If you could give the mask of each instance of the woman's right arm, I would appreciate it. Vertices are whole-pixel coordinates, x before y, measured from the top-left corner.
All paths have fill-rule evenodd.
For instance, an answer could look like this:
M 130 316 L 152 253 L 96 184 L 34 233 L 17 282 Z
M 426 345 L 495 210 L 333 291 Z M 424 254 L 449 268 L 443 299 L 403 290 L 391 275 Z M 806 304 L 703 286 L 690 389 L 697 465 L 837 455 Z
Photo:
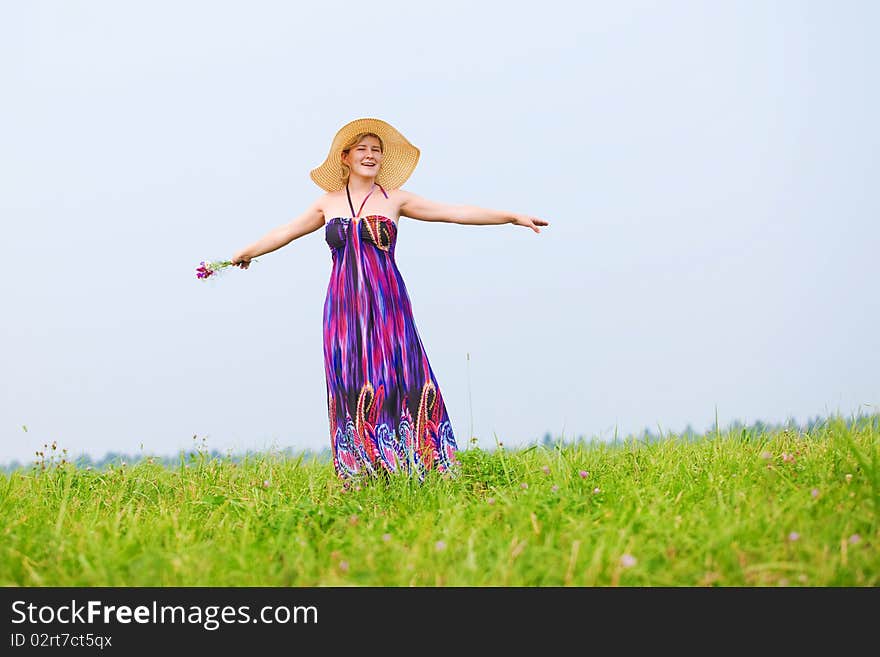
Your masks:
M 305 235 L 313 232 L 324 225 L 324 214 L 321 208 L 323 196 L 314 202 L 304 213 L 289 223 L 276 227 L 254 243 L 238 251 L 232 258 L 232 264 L 246 270 L 252 259 L 276 250 Z

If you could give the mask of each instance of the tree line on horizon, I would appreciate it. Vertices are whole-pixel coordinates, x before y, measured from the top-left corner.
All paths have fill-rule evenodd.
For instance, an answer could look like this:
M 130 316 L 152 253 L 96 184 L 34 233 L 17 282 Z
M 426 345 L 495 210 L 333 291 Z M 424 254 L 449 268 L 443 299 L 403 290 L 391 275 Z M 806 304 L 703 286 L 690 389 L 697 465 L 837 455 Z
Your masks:
M 848 428 L 867 421 L 880 423 L 880 413 L 860 414 L 846 418 L 836 415 L 824 417 L 818 415 L 799 425 L 792 417 L 783 422 L 770 423 L 759 420 L 746 424 L 738 420 L 731 421 L 723 428 L 712 425 L 702 432 L 696 431 L 690 423 L 679 433 L 668 431 L 664 434 L 646 427 L 640 434 L 630 434 L 609 439 L 590 438 L 582 434 L 574 438 L 554 437 L 550 431 L 546 432 L 541 439 L 536 439 L 522 446 L 522 450 L 539 444 L 547 448 L 558 446 L 593 442 L 620 443 L 633 438 L 647 442 L 654 442 L 675 436 L 685 440 L 696 440 L 723 434 L 757 435 L 778 433 L 786 430 L 809 434 L 833 417 L 843 420 Z M 88 454 L 63 459 L 79 468 L 100 470 L 109 466 L 122 467 L 144 461 L 169 466 L 184 465 L 196 459 L 242 461 L 249 458 L 263 456 L 265 452 L 224 453 L 216 449 L 208 450 L 203 444 L 191 450 L 182 450 L 175 455 L 128 454 L 111 451 L 97 459 Z M 273 454 L 282 458 L 300 458 L 306 461 L 316 460 L 329 463 L 332 456 L 329 446 L 318 450 L 288 448 L 271 450 Z M 45 455 L 26 465 L 17 460 L 1 465 L 0 470 L 7 474 L 30 467 L 39 467 L 39 463 L 56 465 L 62 461 L 58 453 L 49 456 Z M 467 445 L 460 445 L 463 450 Z

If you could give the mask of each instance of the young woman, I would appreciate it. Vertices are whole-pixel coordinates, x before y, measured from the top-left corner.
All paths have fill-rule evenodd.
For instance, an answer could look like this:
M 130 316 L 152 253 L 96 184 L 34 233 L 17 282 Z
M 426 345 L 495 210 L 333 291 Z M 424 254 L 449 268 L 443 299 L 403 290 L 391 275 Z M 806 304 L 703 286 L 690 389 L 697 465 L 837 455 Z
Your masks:
M 345 125 L 336 134 L 325 162 L 310 173 L 312 180 L 326 191 L 299 218 L 276 228 L 232 257 L 233 264 L 247 270 L 251 259 L 273 251 L 323 227 L 333 262 L 324 308 L 324 355 L 331 445 L 335 470 L 342 479 L 380 473 L 406 472 L 423 478 L 426 470 L 452 471 L 457 447 L 449 417 L 424 346 L 417 331 L 407 291 L 395 261 L 398 218 L 402 216 L 425 221 L 480 225 L 515 224 L 538 232 L 549 222 L 532 216 L 464 205 L 449 205 L 428 200 L 400 188 L 415 168 L 421 152 L 393 127 L 380 119 L 360 118 Z

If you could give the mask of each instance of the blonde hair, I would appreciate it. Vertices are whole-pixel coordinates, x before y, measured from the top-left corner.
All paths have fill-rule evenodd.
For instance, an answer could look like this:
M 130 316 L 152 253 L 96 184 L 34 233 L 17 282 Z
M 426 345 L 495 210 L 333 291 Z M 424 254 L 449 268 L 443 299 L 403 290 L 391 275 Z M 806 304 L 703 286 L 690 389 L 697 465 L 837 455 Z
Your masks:
M 379 140 L 380 150 L 384 155 L 384 144 L 380 136 L 372 132 L 362 132 L 349 139 L 343 146 L 340 152 L 340 178 L 344 187 L 347 183 L 350 175 L 350 167 L 341 160 L 341 155 L 348 152 L 358 144 L 366 137 L 374 137 Z

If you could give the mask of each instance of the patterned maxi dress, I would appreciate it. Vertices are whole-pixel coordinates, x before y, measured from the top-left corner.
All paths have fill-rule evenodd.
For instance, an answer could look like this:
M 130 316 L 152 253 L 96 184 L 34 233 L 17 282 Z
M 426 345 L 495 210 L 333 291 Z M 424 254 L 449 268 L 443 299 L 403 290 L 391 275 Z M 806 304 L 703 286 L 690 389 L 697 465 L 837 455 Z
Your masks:
M 323 338 L 331 443 L 335 471 L 343 479 L 383 472 L 417 475 L 421 481 L 430 468 L 447 473 L 453 469 L 457 448 L 447 410 L 416 327 L 408 294 L 395 261 L 397 226 L 393 220 L 381 215 L 359 216 L 376 183 L 356 213 L 349 197 L 353 217 L 333 217 L 325 225 L 325 239 L 332 253 L 332 268 L 325 302 Z

